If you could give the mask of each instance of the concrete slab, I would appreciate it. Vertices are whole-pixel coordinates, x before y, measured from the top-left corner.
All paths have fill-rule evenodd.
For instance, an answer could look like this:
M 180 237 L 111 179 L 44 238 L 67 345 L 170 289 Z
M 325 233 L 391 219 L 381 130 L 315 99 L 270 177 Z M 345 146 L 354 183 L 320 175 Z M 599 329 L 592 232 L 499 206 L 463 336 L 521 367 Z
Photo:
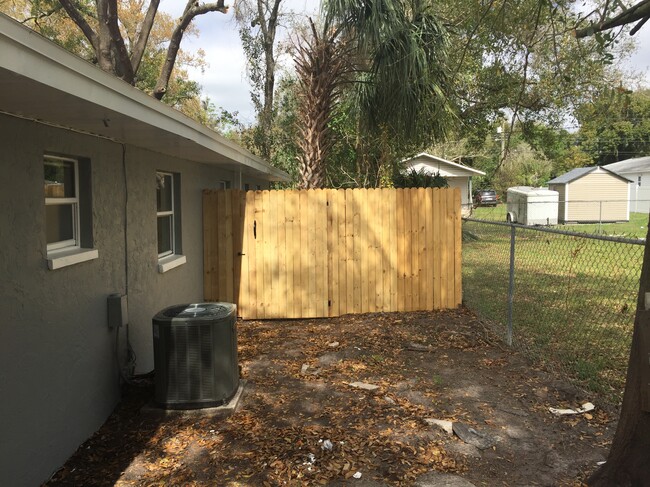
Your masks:
M 148 414 L 166 416 L 185 416 L 189 417 L 196 416 L 227 416 L 233 414 L 237 409 L 241 400 L 246 383 L 246 380 L 240 380 L 239 387 L 229 402 L 220 406 L 195 409 L 168 409 L 162 408 L 153 404 L 147 404 L 141 408 L 141 413 Z
M 432 472 L 423 475 L 418 478 L 415 483 L 415 487 L 475 487 L 475 485 L 461 477 L 456 475 L 436 472 Z

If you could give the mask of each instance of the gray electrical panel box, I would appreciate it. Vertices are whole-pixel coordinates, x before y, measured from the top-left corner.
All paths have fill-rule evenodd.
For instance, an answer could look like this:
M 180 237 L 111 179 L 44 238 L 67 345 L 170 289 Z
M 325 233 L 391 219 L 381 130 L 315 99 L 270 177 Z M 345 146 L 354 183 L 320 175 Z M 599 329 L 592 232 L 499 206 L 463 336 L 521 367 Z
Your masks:
M 108 296 L 107 303 L 108 326 L 112 329 L 116 327 L 120 327 L 126 325 L 128 322 L 128 315 L 127 296 L 119 294 L 112 294 Z

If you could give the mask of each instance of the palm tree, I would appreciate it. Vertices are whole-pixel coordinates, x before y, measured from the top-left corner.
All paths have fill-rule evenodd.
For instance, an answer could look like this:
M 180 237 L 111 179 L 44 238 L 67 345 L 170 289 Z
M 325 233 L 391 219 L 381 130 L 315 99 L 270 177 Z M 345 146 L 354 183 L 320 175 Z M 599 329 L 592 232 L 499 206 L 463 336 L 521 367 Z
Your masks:
M 359 60 L 355 87 L 358 113 L 357 165 L 359 171 L 367 169 L 369 149 L 383 147 L 378 159 L 384 161 L 394 154 L 404 154 L 430 144 L 432 140 L 443 136 L 451 114 L 448 103 L 447 50 L 448 40 L 446 31 L 435 14 L 432 0 L 327 0 L 323 7 L 325 15 L 334 19 L 353 44 Z M 385 154 L 388 149 L 393 154 Z
M 300 83 L 300 146 L 302 153 L 300 159 L 301 187 L 322 187 L 325 183 L 326 158 L 332 145 L 328 125 L 345 86 L 353 92 L 346 96 L 353 96 L 357 122 L 357 177 L 369 184 L 376 184 L 381 168 L 397 154 L 402 155 L 430 144 L 434 138 L 442 136 L 451 112 L 447 103 L 448 81 L 446 74 L 447 34 L 434 13 L 431 0 L 328 0 L 323 6 L 324 30 L 318 34 L 312 23 L 310 40 L 303 38 L 295 57 Z
M 298 161 L 300 179 L 298 185 L 301 189 L 324 188 L 326 180 L 326 171 L 325 162 L 334 142 L 329 126 L 333 112 L 339 100 L 342 88 L 347 81 L 350 74 L 354 72 L 353 53 L 345 39 L 341 35 L 341 29 L 331 27 L 327 19 L 320 32 L 309 18 L 309 30 L 296 45 L 294 59 L 299 83 L 298 98 L 299 102 L 298 115 L 300 122 L 298 127 L 299 139 L 297 144 L 299 149 Z

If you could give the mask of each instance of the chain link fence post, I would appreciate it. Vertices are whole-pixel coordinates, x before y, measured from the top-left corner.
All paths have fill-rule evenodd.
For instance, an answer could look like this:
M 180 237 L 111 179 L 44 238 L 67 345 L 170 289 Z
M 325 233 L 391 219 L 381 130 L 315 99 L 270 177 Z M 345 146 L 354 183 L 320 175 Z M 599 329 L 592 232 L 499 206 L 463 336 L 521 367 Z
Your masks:
M 584 386 L 603 395 L 604 400 L 618 401 L 623 389 L 632 334 L 639 279 L 646 240 L 642 238 L 587 234 L 556 226 L 528 226 L 503 222 L 465 218 L 463 242 L 463 295 L 466 305 L 477 312 L 508 345 L 523 351 L 532 359 L 559 373 L 564 373 Z M 517 340 L 513 340 L 515 320 L 517 324 Z M 595 214 L 593 231 L 599 228 Z
M 512 346 L 513 330 L 513 313 L 514 291 L 515 263 L 516 235 L 516 229 L 515 224 L 511 225 L 510 246 L 510 254 L 509 277 L 508 299 L 507 322 L 507 334 L 506 339 L 508 346 Z

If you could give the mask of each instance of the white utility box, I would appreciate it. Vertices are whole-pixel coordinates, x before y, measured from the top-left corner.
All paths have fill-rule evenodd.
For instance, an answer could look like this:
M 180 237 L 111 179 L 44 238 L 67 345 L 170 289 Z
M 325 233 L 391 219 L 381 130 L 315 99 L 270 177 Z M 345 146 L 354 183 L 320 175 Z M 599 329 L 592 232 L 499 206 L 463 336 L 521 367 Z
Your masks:
M 525 225 L 556 225 L 558 222 L 558 214 L 559 192 L 543 188 L 537 188 L 526 186 L 511 187 L 507 189 L 507 221 L 513 223 L 517 223 Z

